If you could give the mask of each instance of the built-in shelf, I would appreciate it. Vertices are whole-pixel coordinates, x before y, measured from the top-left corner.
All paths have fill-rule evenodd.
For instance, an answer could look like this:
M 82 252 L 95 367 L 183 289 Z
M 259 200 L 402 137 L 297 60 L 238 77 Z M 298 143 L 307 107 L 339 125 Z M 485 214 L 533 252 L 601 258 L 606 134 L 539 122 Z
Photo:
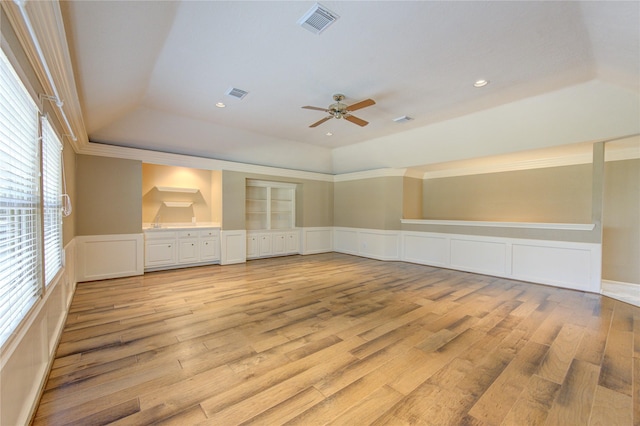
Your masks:
M 160 186 L 156 186 L 156 189 L 161 192 L 165 192 L 184 193 L 196 193 L 200 190 L 196 188 L 188 188 L 174 187 Z
M 595 229 L 595 224 L 569 223 L 540 223 L 518 222 L 505 222 L 483 221 L 444 220 L 409 219 L 402 219 L 400 223 L 407 224 L 430 225 L 464 226 L 481 227 L 512 228 L 539 229 L 564 230 L 578 230 L 589 231 Z
M 193 203 L 194 202 L 188 201 L 165 201 L 163 202 L 166 207 L 190 207 Z

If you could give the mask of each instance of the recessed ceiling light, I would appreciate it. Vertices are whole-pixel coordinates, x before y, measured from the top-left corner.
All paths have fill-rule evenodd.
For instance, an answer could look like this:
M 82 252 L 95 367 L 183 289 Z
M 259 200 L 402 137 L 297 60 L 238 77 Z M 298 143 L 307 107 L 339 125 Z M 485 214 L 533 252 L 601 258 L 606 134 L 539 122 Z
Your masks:
M 217 102 L 215 105 L 216 107 L 221 108 L 225 108 L 226 106 L 225 104 L 221 102 Z
M 485 85 L 489 84 L 489 81 L 484 79 L 479 79 L 481 80 L 477 80 L 474 84 L 474 87 L 478 87 L 476 88 L 487 86 Z
M 331 136 L 334 134 L 330 132 L 328 132 L 327 131 L 326 136 Z

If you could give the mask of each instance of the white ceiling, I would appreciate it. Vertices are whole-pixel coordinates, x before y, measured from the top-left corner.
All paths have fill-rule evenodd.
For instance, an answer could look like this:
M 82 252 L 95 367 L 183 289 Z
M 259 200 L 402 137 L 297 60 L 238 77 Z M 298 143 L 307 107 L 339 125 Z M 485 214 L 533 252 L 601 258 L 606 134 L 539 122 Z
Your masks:
M 311 1 L 63 1 L 61 5 L 86 129 L 92 142 L 324 173 L 339 173 L 383 167 L 403 167 L 513 152 L 586 140 L 557 140 L 518 144 L 518 137 L 495 146 L 472 137 L 455 147 L 442 140 L 430 141 L 430 148 L 412 149 L 404 141 L 410 134 L 437 135 L 426 131 L 446 121 L 454 126 L 460 118 L 523 103 L 531 97 L 557 99 L 559 91 L 582 84 L 580 93 L 595 104 L 604 97 L 615 108 L 629 109 L 621 99 L 637 100 L 640 89 L 640 3 L 607 1 L 529 2 L 325 1 L 321 4 L 341 17 L 319 36 L 300 27 L 297 22 L 315 3 Z M 321 111 L 301 109 L 304 105 L 328 107 L 334 93 L 345 93 L 347 105 L 371 97 L 377 103 L 354 114 L 370 122 L 365 128 L 335 118 L 316 128 L 307 127 L 325 116 Z M 242 101 L 224 95 L 231 86 L 250 92 Z M 516 132 L 526 134 L 537 118 L 527 116 Z M 406 153 L 394 156 L 376 153 L 380 144 Z M 636 124 L 628 121 L 607 132 L 629 132 Z M 491 81 L 485 88 L 473 88 L 473 82 L 481 77 Z M 398 125 L 392 119 L 406 114 L 415 120 Z M 622 136 L 603 132 L 592 139 Z M 215 102 L 225 102 L 227 108 L 216 108 Z M 475 144 L 467 151 L 464 143 Z M 580 119 L 591 121 L 584 113 Z

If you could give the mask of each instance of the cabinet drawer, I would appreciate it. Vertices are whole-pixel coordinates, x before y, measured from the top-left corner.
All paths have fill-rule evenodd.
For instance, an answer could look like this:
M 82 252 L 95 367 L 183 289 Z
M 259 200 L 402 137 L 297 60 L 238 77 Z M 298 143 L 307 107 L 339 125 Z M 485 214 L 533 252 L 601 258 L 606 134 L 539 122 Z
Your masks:
M 199 230 L 198 233 L 201 238 L 207 238 L 214 237 L 219 235 L 219 230 L 215 229 L 201 229 L 203 230 Z
M 174 231 L 166 231 L 154 230 L 152 231 L 145 231 L 144 234 L 146 240 L 171 239 L 175 239 L 177 235 L 178 234 Z
M 190 230 L 180 231 L 178 234 L 178 238 L 197 238 L 198 236 L 199 231 L 194 229 L 195 230 Z

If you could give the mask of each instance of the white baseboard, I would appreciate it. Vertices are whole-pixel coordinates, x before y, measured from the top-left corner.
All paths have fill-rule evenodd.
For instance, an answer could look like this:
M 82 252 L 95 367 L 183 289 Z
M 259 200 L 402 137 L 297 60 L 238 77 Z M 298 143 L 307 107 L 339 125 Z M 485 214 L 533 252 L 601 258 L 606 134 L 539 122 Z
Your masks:
M 95 235 L 91 236 L 76 236 L 77 254 L 77 278 L 78 282 L 139 275 L 144 274 L 144 234 Z
M 601 294 L 619 300 L 632 304 L 636 306 L 640 306 L 640 283 L 630 283 L 607 280 L 602 280 Z

